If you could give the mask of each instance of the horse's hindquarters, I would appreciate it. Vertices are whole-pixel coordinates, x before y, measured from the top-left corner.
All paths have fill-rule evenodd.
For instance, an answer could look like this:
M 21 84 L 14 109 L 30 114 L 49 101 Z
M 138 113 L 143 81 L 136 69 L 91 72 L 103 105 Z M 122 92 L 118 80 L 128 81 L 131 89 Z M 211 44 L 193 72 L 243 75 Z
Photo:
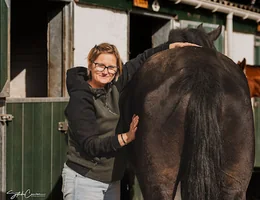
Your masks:
M 134 142 L 135 161 L 136 169 L 139 181 L 142 188 L 144 198 L 148 200 L 159 199 L 171 199 L 176 192 L 178 183 L 177 178 L 180 168 L 180 160 L 183 149 L 184 135 L 184 119 L 189 96 L 179 96 L 172 86 L 175 81 L 175 77 L 168 79 L 157 88 L 145 94 L 142 100 L 143 104 L 136 104 L 134 110 L 138 111 L 140 118 L 136 139 Z M 138 96 L 138 92 L 134 93 Z M 138 86 L 135 90 L 138 91 Z
M 177 50 L 170 50 L 159 53 L 148 61 L 133 80 L 129 88 L 131 92 L 131 100 L 130 105 L 132 112 L 138 114 L 140 118 L 138 129 L 134 143 L 135 163 L 137 174 L 145 200 L 170 199 L 175 195 L 178 179 L 182 181 L 183 200 L 218 200 L 243 199 L 251 176 L 254 160 L 254 140 L 252 111 L 247 85 L 242 73 L 233 61 L 215 51 L 202 48 L 184 48 Z
M 225 109 L 223 113 L 222 121 L 223 131 L 223 149 L 224 153 L 222 159 L 222 167 L 223 189 L 228 197 L 224 199 L 229 199 L 235 195 L 240 199 L 245 199 L 246 191 L 251 178 L 252 172 L 254 165 L 254 129 L 253 116 L 251 104 L 250 99 L 246 97 L 241 99 L 237 97 L 233 97 L 228 96 L 225 100 Z

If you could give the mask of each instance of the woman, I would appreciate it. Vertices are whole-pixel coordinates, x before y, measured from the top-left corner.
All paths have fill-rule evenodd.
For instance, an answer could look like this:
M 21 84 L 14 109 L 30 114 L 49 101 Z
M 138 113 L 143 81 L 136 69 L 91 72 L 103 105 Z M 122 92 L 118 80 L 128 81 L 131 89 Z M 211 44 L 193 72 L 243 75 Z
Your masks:
M 149 57 L 158 52 L 166 49 L 180 46 L 193 45 L 186 43 L 163 44 L 155 48 L 147 50 L 122 66 L 120 56 L 117 49 L 114 45 L 107 43 L 102 43 L 93 47 L 88 54 L 88 70 L 84 67 L 78 67 L 72 68 L 67 71 L 67 87 L 70 98 L 69 102 L 65 110 L 65 114 L 69 124 L 67 160 L 62 171 L 63 183 L 62 192 L 65 200 L 120 200 L 120 181 L 123 176 L 125 168 L 125 155 L 124 157 L 125 146 L 135 139 L 135 135 L 137 128 L 139 117 L 134 115 L 128 132 L 124 133 L 117 133 L 116 129 L 120 114 L 118 102 L 120 92 L 129 81 L 137 70 Z

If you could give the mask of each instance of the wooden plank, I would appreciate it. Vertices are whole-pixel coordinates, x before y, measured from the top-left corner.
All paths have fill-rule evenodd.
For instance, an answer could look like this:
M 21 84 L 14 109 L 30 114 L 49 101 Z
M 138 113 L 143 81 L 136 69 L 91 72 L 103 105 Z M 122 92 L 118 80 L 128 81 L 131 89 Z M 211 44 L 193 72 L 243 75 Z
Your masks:
M 260 167 L 260 122 L 259 124 L 260 120 L 260 98 L 255 98 L 255 105 L 258 105 L 254 108 L 255 126 L 255 167 Z
M 7 141 L 7 146 L 6 144 L 7 152 L 7 161 L 6 165 L 7 173 L 6 175 L 7 179 L 7 183 L 6 189 L 7 193 L 20 192 L 22 192 L 23 188 L 23 152 L 24 148 L 22 131 L 23 129 L 23 105 L 21 104 L 12 104 L 14 105 L 9 105 L 7 106 L 7 110 L 15 116 L 12 122 L 8 124 Z M 15 126 L 10 125 L 15 123 Z
M 42 158 L 42 172 L 43 176 L 42 183 L 42 187 L 41 189 L 42 193 L 47 194 L 52 190 L 51 186 L 52 172 L 52 164 L 51 160 L 52 154 L 52 147 L 51 149 L 52 143 L 52 135 L 51 137 L 52 129 L 52 122 L 53 124 L 52 117 L 52 103 L 38 103 L 42 110 L 41 116 L 42 115 L 41 127 L 42 131 Z
M 27 178 L 24 178 L 23 186 L 24 190 L 30 189 L 32 193 L 33 192 L 34 192 L 32 187 L 34 178 L 33 173 L 32 173 L 34 169 L 33 164 L 33 157 L 34 147 L 33 143 L 34 139 L 34 134 L 33 130 L 34 124 L 34 107 L 31 105 L 27 103 L 22 103 L 22 104 L 24 107 L 24 113 L 23 117 L 24 123 L 24 158 L 23 175 Z
M 9 57 L 8 56 L 9 52 L 8 45 L 9 39 L 8 41 L 9 35 L 9 27 L 8 29 L 9 23 L 9 18 L 8 20 L 9 14 L 9 8 L 7 4 L 7 2 L 9 2 L 10 1 L 0 0 L 0 17 L 1 21 L 0 26 L 0 97 L 4 97 L 9 96 L 9 91 L 10 91 L 8 79 L 8 61 Z
M 62 200 L 62 195 L 61 191 L 62 183 L 62 179 L 61 174 L 64 163 L 66 161 L 67 145 L 66 138 L 66 134 L 62 133 L 58 130 L 58 123 L 64 121 L 65 119 L 64 113 L 64 109 L 67 103 L 53 103 L 53 112 L 52 117 L 53 115 L 52 134 L 52 139 L 53 137 L 52 146 L 53 151 L 52 156 L 52 191 L 51 195 L 52 199 Z

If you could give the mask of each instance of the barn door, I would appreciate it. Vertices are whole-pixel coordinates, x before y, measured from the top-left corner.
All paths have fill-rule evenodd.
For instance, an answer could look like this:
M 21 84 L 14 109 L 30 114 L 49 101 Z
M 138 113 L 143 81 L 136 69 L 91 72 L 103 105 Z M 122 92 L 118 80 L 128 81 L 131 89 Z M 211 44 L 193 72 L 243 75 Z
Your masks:
M 259 124 L 260 116 L 260 99 L 258 96 L 257 98 L 253 98 L 254 114 L 255 131 L 255 164 L 254 166 L 258 168 L 260 167 L 260 122 Z
M 255 63 L 253 64 L 258 65 L 260 64 L 260 37 L 259 36 L 255 36 L 255 47 L 254 51 L 255 49 L 254 54 L 254 59 Z
M 253 99 L 252 97 L 252 102 L 254 114 L 255 130 L 255 167 L 260 167 L 260 122 L 259 124 L 260 116 L 260 98 L 258 97 L 254 97 Z M 254 53 L 254 63 L 255 65 L 259 65 L 260 63 L 260 38 L 259 36 L 255 36 Z
M 9 63 L 9 47 L 8 49 L 9 41 L 9 14 L 10 4 L 10 0 L 0 0 L 0 17 L 1 21 L 0 26 L 0 97 L 4 97 L 9 96 L 9 77 L 8 73 Z
M 66 160 L 67 145 L 66 126 L 63 126 L 65 121 L 64 110 L 68 102 L 68 98 L 8 98 L 6 101 L 6 111 L 14 117 L 6 126 L 6 186 L 7 200 L 14 199 L 16 193 L 20 192 L 27 195 L 23 197 L 19 196 L 18 200 L 34 199 L 35 200 L 62 200 L 61 185 L 62 183 L 61 174 L 64 163 Z
M 259 124 L 260 116 L 260 98 L 258 97 L 254 97 L 253 100 L 254 119 L 255 125 L 255 167 L 260 167 L 260 122 Z M 260 38 L 259 36 L 255 36 L 254 56 L 254 62 L 255 65 L 259 65 L 260 63 Z
M 216 49 L 220 52 L 224 54 L 224 28 L 222 28 L 222 32 L 218 39 L 214 42 Z M 184 20 L 180 20 L 180 24 L 181 28 L 187 28 L 185 27 L 191 28 L 195 28 L 202 23 L 200 22 L 190 21 Z M 213 24 L 203 23 L 203 26 L 207 33 L 208 32 L 209 32 L 215 29 L 220 25 L 216 24 Z
M 175 23 L 174 25 L 174 20 L 169 20 L 168 22 L 155 32 L 152 36 L 152 47 L 155 47 L 167 41 L 168 41 L 168 37 L 169 33 L 170 30 L 176 28 L 174 27 Z

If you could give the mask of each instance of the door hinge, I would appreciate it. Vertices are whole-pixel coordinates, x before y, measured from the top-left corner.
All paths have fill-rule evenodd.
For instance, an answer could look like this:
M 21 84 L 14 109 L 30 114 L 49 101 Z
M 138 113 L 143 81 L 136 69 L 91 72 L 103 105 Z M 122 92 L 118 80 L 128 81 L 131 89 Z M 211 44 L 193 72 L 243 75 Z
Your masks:
M 62 132 L 65 132 L 66 133 L 68 129 L 68 125 L 67 121 L 63 121 L 65 122 L 58 122 L 58 130 Z
M 0 122 L 2 122 L 13 121 L 11 120 L 15 117 L 13 115 L 9 114 L 0 114 Z

